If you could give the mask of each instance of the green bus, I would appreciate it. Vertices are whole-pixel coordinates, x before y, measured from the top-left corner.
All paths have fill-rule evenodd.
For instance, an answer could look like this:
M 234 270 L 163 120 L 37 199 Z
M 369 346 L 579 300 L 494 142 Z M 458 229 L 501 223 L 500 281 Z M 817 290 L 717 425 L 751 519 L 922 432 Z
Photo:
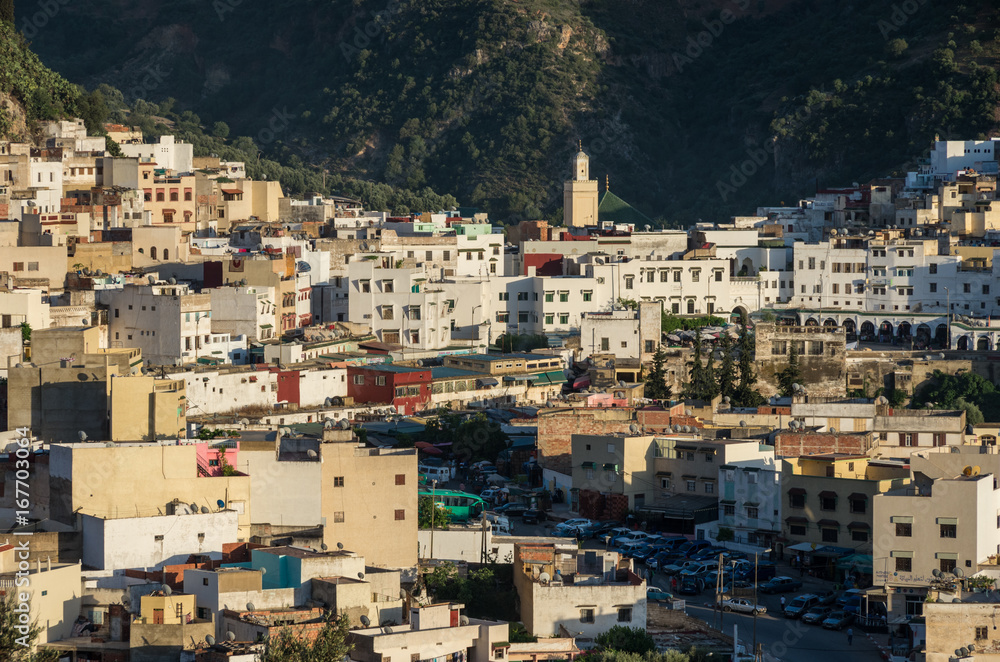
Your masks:
M 487 507 L 485 500 L 476 495 L 454 490 L 441 489 L 437 490 L 432 490 L 422 486 L 418 491 L 418 497 L 433 497 L 434 501 L 449 511 L 453 519 L 457 521 L 463 521 L 472 518 L 478 518 Z

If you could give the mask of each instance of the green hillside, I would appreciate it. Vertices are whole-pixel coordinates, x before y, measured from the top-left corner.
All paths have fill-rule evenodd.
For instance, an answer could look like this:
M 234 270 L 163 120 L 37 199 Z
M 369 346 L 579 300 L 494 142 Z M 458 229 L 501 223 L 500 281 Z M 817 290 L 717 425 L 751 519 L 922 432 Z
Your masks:
M 439 200 L 432 191 L 451 193 L 463 204 L 487 208 L 497 219 L 560 218 L 561 186 L 579 139 L 591 155 L 592 176 L 602 181 L 610 173 L 613 191 L 647 217 L 672 225 L 748 213 L 758 204 L 790 203 L 822 186 L 844 185 L 901 170 L 924 153 L 933 137 L 984 137 L 997 128 L 1000 9 L 988 0 L 949 4 L 920 0 L 459 0 L 284 0 L 253 4 L 236 0 L 135 3 L 96 0 L 83 6 L 68 2 L 42 27 L 15 19 L 45 63 L 74 81 L 92 88 L 103 83 L 120 89 L 128 106 L 142 98 L 137 118 L 186 116 L 193 135 L 221 120 L 231 127 L 230 139 L 201 137 L 195 144 L 205 154 L 239 146 L 240 153 L 262 152 L 294 169 L 292 188 L 322 187 L 322 178 L 299 165 L 326 167 L 328 188 L 378 190 L 403 207 L 416 210 Z M 386 182 L 382 188 L 359 180 Z

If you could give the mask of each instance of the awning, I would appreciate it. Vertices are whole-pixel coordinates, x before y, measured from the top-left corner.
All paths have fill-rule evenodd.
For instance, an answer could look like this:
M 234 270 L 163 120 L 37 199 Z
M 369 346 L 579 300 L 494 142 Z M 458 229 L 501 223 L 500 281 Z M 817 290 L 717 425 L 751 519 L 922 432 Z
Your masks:
M 618 466 L 617 464 L 609 463 L 605 463 L 602 468 L 606 471 L 618 471 Z
M 847 570 L 850 569 L 856 569 L 863 572 L 872 572 L 873 558 L 871 555 L 859 554 L 851 554 L 838 560 L 836 566 L 839 569 Z
M 935 558 L 940 559 L 945 559 L 958 560 L 958 554 L 949 552 L 938 552 L 935 554 Z
M 891 516 L 891 522 L 895 524 L 912 524 L 914 518 L 911 516 Z
M 224 194 L 231 195 L 240 195 L 244 192 L 240 189 L 229 189 L 223 188 L 222 191 Z
M 870 530 L 871 526 L 868 523 L 855 521 L 848 524 L 847 527 L 848 529 L 865 530 Z
M 804 517 L 788 517 L 784 520 L 789 524 L 808 524 L 808 519 Z
M 835 492 L 831 491 L 821 491 L 818 496 L 823 499 L 828 498 L 837 498 L 838 495 Z
M 669 472 L 661 472 L 657 471 L 655 475 L 659 477 L 671 477 L 673 473 Z
M 728 505 L 735 505 L 737 501 L 733 500 L 720 500 L 719 504 Z
M 261 330 L 262 329 L 266 329 L 273 328 L 273 325 L 269 324 L 264 324 L 260 325 Z
M 592 469 L 596 468 L 596 463 L 594 462 L 583 462 L 581 466 L 586 469 Z
M 817 543 L 804 542 L 789 546 L 786 548 L 788 551 L 811 552 L 816 550 L 818 546 Z
M 958 525 L 958 517 L 938 517 L 935 522 L 940 525 Z
M 913 551 L 891 551 L 889 555 L 893 558 L 913 558 Z
M 868 497 L 868 495 L 861 493 L 853 493 L 846 497 L 850 500 L 866 500 Z
M 497 379 L 490 377 L 477 379 L 477 382 L 480 386 L 488 388 L 497 386 L 499 383 Z
M 836 528 L 840 528 L 840 523 L 835 520 L 825 519 L 817 521 L 817 525 L 821 527 Z
M 805 495 L 806 493 L 804 488 L 793 487 L 788 490 L 788 495 Z

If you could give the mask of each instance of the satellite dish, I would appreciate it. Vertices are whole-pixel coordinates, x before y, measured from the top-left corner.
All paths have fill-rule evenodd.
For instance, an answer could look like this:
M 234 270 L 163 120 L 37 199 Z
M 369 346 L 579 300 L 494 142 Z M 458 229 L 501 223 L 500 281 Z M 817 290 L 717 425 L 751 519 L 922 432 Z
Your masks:
M 240 421 L 241 425 L 246 426 L 247 426 L 251 423 L 250 422 L 248 418 L 242 418 Z
M 460 625 L 463 626 L 468 626 L 469 624 L 469 619 L 467 616 L 463 615 L 460 618 Z
M 246 606 L 247 611 L 252 612 L 256 609 L 255 608 L 252 602 L 248 602 Z
M 344 547 L 343 543 L 339 542 L 336 545 L 339 551 L 344 549 Z
M 975 464 L 972 468 L 972 476 L 976 476 L 980 475 L 981 471 L 981 467 Z
M 539 574 L 538 578 L 540 582 L 545 583 L 549 582 L 551 580 L 551 576 L 547 572 L 543 572 Z
M 78 433 L 78 437 L 81 442 L 87 440 L 87 434 L 85 431 L 81 430 Z
M 264 575 L 267 573 L 266 567 L 261 567 L 260 570 L 261 574 Z
M 747 427 L 747 422 L 744 420 L 740 420 L 739 423 L 740 427 L 744 427 L 743 428 Z
M 964 576 L 964 572 L 961 568 L 957 567 L 955 567 L 952 572 L 955 576 L 960 578 Z
M 321 543 L 321 548 L 323 551 L 327 551 L 328 549 L 328 545 L 325 543 Z
M 962 474 L 965 476 L 971 476 L 972 472 L 972 467 L 970 466 L 965 466 L 963 470 L 962 469 Z
M 724 396 L 723 401 L 723 402 L 727 403 L 727 404 L 731 402 L 731 397 L 729 396 Z
M 234 641 L 236 638 L 235 632 L 231 631 L 227 631 L 227 639 L 230 641 Z
M 363 572 L 358 572 L 357 575 L 359 579 L 359 580 L 363 580 L 365 576 Z
M 201 513 L 204 514 L 208 514 L 210 511 L 208 507 L 206 506 L 202 506 L 201 509 Z
M 177 284 L 177 280 L 175 277 L 171 277 L 168 279 L 168 283 L 171 285 L 175 285 Z
M 190 505 L 191 512 L 193 513 L 197 513 L 199 512 L 199 508 L 197 504 L 197 503 L 192 502 Z
M 962 647 L 959 651 L 961 657 L 965 657 L 969 656 L 970 650 L 966 647 Z
M 685 412 L 685 416 L 691 417 L 692 415 L 693 417 L 693 413 L 691 409 L 686 409 Z
M 206 643 L 210 646 L 214 646 L 216 642 L 215 638 L 211 635 L 206 635 L 205 639 Z
M 399 592 L 400 598 L 401 600 L 405 600 L 407 598 L 407 594 L 405 590 L 401 588 Z
M 172 594 L 172 590 L 170 586 L 166 584 L 164 584 L 160 587 L 162 591 L 165 596 L 168 596 Z
M 829 430 L 830 433 L 835 433 L 837 432 L 836 428 L 832 427 L 830 427 Z
M 370 626 L 370 619 L 365 615 L 361 615 L 360 617 L 360 621 L 362 625 L 366 628 Z
M 310 458 L 316 458 L 318 455 L 316 451 L 310 448 L 307 452 L 307 456 Z
M 333 420 L 328 420 L 324 422 L 324 429 L 332 429 L 336 426 Z
M 935 577 L 940 577 L 942 573 L 941 573 L 940 569 L 936 568 L 932 568 L 932 575 Z
M 630 424 L 629 429 L 630 433 L 634 434 L 638 434 L 639 430 L 638 426 L 634 424 Z
M 226 504 L 224 500 L 220 499 L 218 500 L 217 501 L 217 505 L 219 509 L 225 508 Z
M 106 443 L 105 446 L 109 448 L 113 448 L 117 446 L 116 445 L 114 442 L 110 442 L 110 441 Z

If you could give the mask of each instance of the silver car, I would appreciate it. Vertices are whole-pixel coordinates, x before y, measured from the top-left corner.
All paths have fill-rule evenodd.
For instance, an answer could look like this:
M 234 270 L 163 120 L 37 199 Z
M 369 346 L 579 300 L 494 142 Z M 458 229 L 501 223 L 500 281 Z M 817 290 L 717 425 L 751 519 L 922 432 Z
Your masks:
M 766 613 L 766 608 L 764 605 L 756 604 L 750 600 L 745 598 L 735 598 L 722 601 L 722 609 L 726 612 L 735 612 L 753 614 L 761 614 Z

